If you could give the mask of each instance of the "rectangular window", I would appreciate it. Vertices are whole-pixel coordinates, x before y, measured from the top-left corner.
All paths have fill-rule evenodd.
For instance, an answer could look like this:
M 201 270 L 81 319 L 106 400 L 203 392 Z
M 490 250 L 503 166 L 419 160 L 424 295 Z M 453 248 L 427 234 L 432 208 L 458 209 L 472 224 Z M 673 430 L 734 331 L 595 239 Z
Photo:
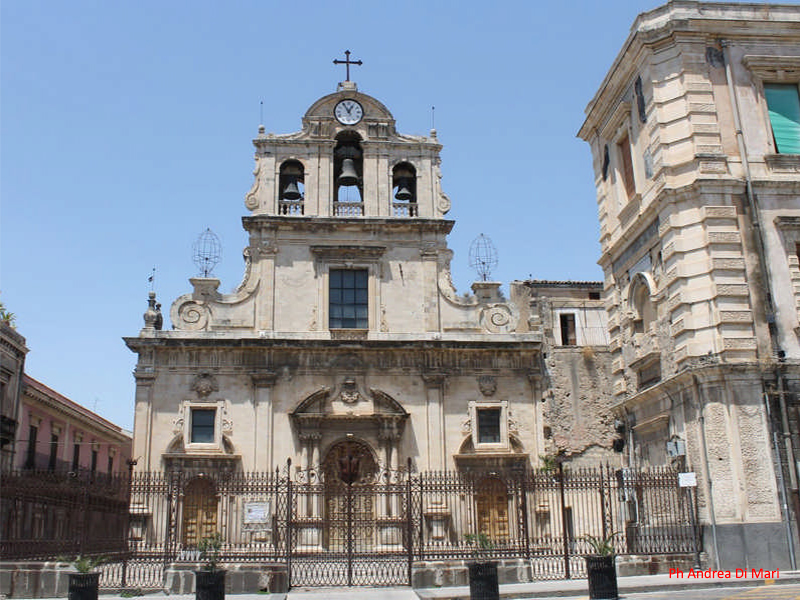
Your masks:
M 77 471 L 79 467 L 80 461 L 80 441 L 76 441 L 73 446 L 72 471 Z
M 765 93 L 775 146 L 778 153 L 783 154 L 800 154 L 800 95 L 796 84 L 764 84 Z
M 635 184 L 629 137 L 626 134 L 617 145 L 621 162 L 621 174 L 627 196 L 629 199 L 635 195 Z
M 216 409 L 193 409 L 191 413 L 191 443 L 214 443 L 215 439 L 214 428 L 215 430 L 215 419 Z
M 29 430 L 27 450 L 26 455 L 25 468 L 32 469 L 35 467 L 35 457 L 38 429 L 36 425 L 30 425 Z
M 108 456 L 107 465 L 107 473 L 111 474 L 113 471 L 113 467 L 114 457 L 112 456 Z
M 92 450 L 91 459 L 91 472 L 94 473 L 96 472 L 97 468 L 98 451 L 95 449 Z
M 58 435 L 53 433 L 51 436 L 49 453 L 48 468 L 51 472 L 55 470 L 56 466 L 57 455 L 59 438 Z
M 501 439 L 500 424 L 501 408 L 492 408 L 490 409 L 477 409 L 478 431 L 478 443 L 500 443 Z
M 574 314 L 568 313 L 570 314 L 560 314 L 561 344 L 567 346 L 573 346 L 577 344 L 576 337 L 576 323 Z
M 366 269 L 331 269 L 329 273 L 329 329 L 368 329 L 368 273 Z

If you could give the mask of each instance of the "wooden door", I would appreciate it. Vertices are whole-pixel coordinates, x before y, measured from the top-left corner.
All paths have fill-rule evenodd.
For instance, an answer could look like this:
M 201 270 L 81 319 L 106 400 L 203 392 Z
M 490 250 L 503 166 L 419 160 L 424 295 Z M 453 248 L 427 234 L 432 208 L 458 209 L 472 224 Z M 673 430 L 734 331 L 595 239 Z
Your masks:
M 509 535 L 508 510 L 509 501 L 508 494 L 505 484 L 500 480 L 494 477 L 487 477 L 478 482 L 476 492 L 478 532 L 487 535 L 493 543 L 507 542 Z
M 197 478 L 189 482 L 185 489 L 183 505 L 182 534 L 182 544 L 184 548 L 196 548 L 199 542 L 204 538 L 212 536 L 217 532 L 217 499 L 213 483 L 209 479 Z

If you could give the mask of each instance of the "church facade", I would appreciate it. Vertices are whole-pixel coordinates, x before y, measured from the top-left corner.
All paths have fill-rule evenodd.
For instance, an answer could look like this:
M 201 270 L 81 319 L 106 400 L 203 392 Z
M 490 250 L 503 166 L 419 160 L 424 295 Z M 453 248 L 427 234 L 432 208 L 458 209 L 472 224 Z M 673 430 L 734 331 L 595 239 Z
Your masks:
M 162 330 L 153 293 L 141 333 L 124 341 L 137 354 L 134 453 L 137 471 L 179 470 L 197 474 L 212 471 L 269 471 L 291 459 L 292 469 L 333 468 L 344 455 L 359 457 L 361 471 L 396 470 L 409 463 L 417 470 L 529 467 L 536 464 L 543 446 L 540 401 L 542 394 L 541 330 L 520 327 L 519 307 L 501 296 L 499 283 L 481 280 L 472 285 L 473 295 L 458 295 L 451 282 L 447 236 L 455 223 L 446 217 L 452 203 L 441 187 L 440 144 L 433 129 L 427 137 L 400 134 L 387 107 L 345 80 L 335 93 L 319 98 L 304 114 L 300 132 L 277 135 L 260 130 L 256 140 L 254 181 L 244 200 L 248 213 L 241 221 L 248 234 L 245 276 L 233 295 L 218 292 L 220 281 L 207 274 L 191 279 L 192 290 L 174 301 L 169 312 L 173 330 Z

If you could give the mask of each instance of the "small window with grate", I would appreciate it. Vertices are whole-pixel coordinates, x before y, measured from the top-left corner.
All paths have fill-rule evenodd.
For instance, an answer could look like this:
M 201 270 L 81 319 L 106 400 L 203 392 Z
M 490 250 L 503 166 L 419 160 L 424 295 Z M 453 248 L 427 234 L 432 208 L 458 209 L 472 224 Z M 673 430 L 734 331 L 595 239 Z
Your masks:
M 214 443 L 215 439 L 215 425 L 216 409 L 192 409 L 191 426 L 191 443 Z
M 500 421 L 502 409 L 498 408 L 477 409 L 478 431 L 478 443 L 501 443 L 501 438 Z
M 331 269 L 329 273 L 329 329 L 368 329 L 368 271 L 364 269 Z

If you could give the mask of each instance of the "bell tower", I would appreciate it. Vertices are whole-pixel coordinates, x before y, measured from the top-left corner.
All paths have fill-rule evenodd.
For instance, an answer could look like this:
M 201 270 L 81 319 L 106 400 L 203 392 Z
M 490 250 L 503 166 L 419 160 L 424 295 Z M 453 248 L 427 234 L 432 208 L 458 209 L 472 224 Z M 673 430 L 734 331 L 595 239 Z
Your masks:
M 316 101 L 303 116 L 301 130 L 295 133 L 275 135 L 260 128 L 258 137 L 253 141 L 256 151 L 255 181 L 244 202 L 253 215 L 267 215 L 301 217 L 379 218 L 410 218 L 443 219 L 451 203 L 440 187 L 439 155 L 441 148 L 433 129 L 428 136 L 405 135 L 397 132 L 392 114 L 380 101 L 359 91 L 356 83 L 348 79 L 338 85 L 337 91 Z

